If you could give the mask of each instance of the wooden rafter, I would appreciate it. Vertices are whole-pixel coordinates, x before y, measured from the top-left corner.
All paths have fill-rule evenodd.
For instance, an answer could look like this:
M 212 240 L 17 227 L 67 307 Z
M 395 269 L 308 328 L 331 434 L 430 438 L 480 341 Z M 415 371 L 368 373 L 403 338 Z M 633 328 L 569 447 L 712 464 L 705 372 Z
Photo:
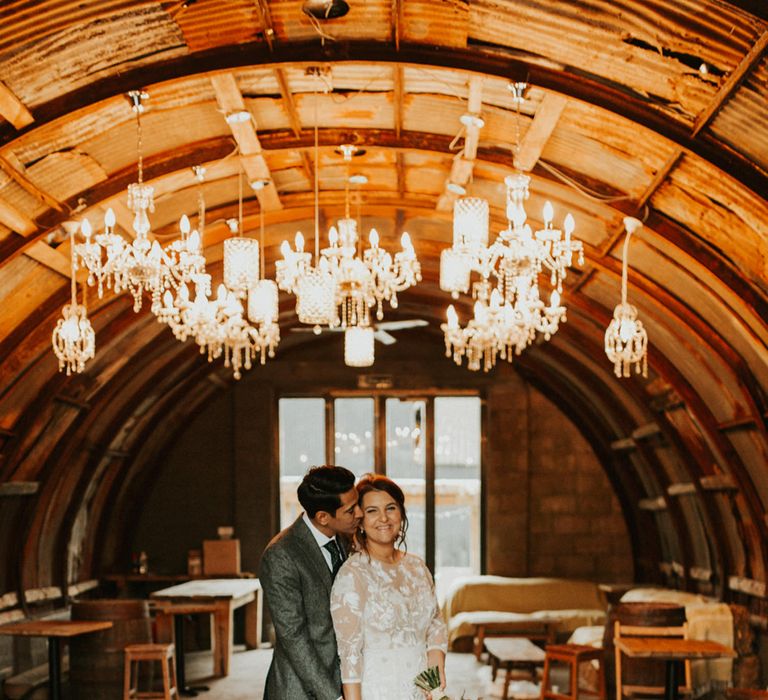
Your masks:
M 519 151 L 515 157 L 514 162 L 515 167 L 524 172 L 531 171 L 538 161 L 544 148 L 550 137 L 567 103 L 567 99 L 554 93 L 547 93 L 538 107 L 532 122 L 521 141 Z
M 262 148 L 257 135 L 254 121 L 252 117 L 244 121 L 228 120 L 230 128 L 239 148 L 241 161 L 246 174 L 250 181 L 267 180 L 269 184 L 255 192 L 261 205 L 266 210 L 280 209 L 282 206 L 268 166 L 262 152 Z M 224 114 L 228 115 L 239 112 L 247 112 L 246 106 L 234 75 L 228 72 L 214 75 L 210 77 L 216 96 L 217 101 Z
M 9 202 L 4 199 L 0 198 L 0 223 L 17 232 L 26 237 L 32 236 L 38 231 L 38 227 L 32 219 L 22 212 Z
M 9 151 L 5 154 L 0 154 L 0 168 L 12 179 L 26 191 L 50 207 L 60 212 L 63 211 L 62 204 L 51 195 L 40 188 L 31 181 L 27 176 L 23 165 L 13 152 Z
M 656 191 L 663 183 L 677 165 L 684 152 L 679 149 L 675 149 L 662 167 L 657 171 L 652 180 L 637 201 L 637 209 L 641 210 L 651 198 Z
M 18 130 L 23 128 L 34 122 L 33 116 L 19 98 L 0 80 L 0 115 L 8 121 Z
M 288 116 L 292 131 L 297 137 L 301 135 L 302 126 L 300 117 L 283 69 L 278 66 L 274 71 L 278 83 L 282 99 L 283 106 Z M 310 158 L 305 150 L 301 150 L 301 157 L 306 176 L 311 183 L 313 177 L 313 170 Z
M 479 143 L 479 134 L 480 128 L 476 125 L 471 123 L 464 126 L 464 146 L 461 152 L 454 158 L 450 174 L 445 184 L 445 190 L 438 200 L 436 208 L 439 211 L 450 211 L 458 195 L 449 189 L 450 183 L 464 187 L 471 179 Z M 482 94 L 484 78 L 478 76 L 470 78 L 468 89 L 467 114 L 479 116 L 482 108 Z
M 69 258 L 43 241 L 37 241 L 25 250 L 23 254 L 50 269 L 69 279 L 71 275 L 71 262 Z M 76 276 L 79 282 L 84 282 L 88 276 L 86 270 L 79 270 Z
M 691 135 L 695 136 L 713 120 L 727 101 L 738 88 L 741 83 L 752 69 L 762 58 L 763 54 L 768 46 L 768 31 L 764 31 L 757 41 L 735 69 L 731 72 L 718 91 L 712 101 L 695 119 Z

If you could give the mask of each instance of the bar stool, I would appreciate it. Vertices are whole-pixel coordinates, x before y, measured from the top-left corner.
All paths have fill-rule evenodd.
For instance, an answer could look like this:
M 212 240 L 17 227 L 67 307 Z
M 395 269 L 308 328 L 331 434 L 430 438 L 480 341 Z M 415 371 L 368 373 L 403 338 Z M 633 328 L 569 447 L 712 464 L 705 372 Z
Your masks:
M 153 698 L 165 700 L 171 700 L 178 697 L 178 692 L 174 660 L 174 644 L 133 644 L 125 647 L 124 674 L 124 689 L 123 700 L 131 700 L 135 698 Z M 142 662 L 160 662 L 162 670 L 163 687 L 162 691 L 139 691 L 139 670 Z
M 570 644 L 562 644 L 560 645 L 548 645 L 545 650 L 544 668 L 543 673 L 541 695 L 541 700 L 577 700 L 580 694 L 595 696 L 601 700 L 605 700 L 606 696 L 605 681 L 602 649 L 584 645 Z M 594 660 L 598 661 L 598 692 L 579 687 L 579 680 L 578 671 L 580 664 Z M 552 663 L 559 663 L 569 666 L 569 693 L 563 693 L 552 691 L 550 683 L 550 676 Z

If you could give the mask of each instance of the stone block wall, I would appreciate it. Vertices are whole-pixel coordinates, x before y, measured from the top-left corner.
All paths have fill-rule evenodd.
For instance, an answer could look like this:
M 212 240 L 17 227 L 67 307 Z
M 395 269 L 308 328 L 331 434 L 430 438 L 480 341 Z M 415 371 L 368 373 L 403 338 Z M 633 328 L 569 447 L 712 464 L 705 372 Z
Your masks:
M 490 388 L 487 399 L 489 445 L 486 457 L 486 513 L 488 573 L 512 576 L 550 576 L 582 578 L 600 581 L 628 581 L 634 579 L 630 542 L 618 501 L 604 472 L 592 449 L 573 424 L 552 402 L 520 378 L 509 376 L 508 380 Z

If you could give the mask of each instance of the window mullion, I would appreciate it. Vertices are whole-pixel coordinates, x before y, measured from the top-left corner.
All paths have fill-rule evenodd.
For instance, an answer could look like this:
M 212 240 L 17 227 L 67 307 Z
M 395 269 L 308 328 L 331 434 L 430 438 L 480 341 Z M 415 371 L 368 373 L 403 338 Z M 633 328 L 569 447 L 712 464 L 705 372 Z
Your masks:
M 425 433 L 424 440 L 425 452 L 425 541 L 426 563 L 431 572 L 435 573 L 435 454 L 434 421 L 434 396 L 429 396 L 426 400 Z

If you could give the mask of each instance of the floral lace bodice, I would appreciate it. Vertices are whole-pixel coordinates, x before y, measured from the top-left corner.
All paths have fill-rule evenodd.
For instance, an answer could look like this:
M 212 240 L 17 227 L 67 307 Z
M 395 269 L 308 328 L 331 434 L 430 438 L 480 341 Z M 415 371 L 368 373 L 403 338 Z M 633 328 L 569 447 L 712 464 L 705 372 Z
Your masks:
M 412 678 L 422 670 L 426 659 L 426 651 L 437 648 L 445 651 L 447 646 L 447 630 L 439 610 L 431 574 L 422 560 L 413 554 L 405 554 L 397 564 L 387 564 L 370 558 L 364 553 L 355 553 L 349 557 L 336 576 L 331 595 L 331 609 L 341 663 L 342 682 L 347 683 L 363 682 L 363 697 L 370 697 L 365 691 L 365 677 L 372 678 L 371 672 L 385 681 L 393 675 L 404 677 L 402 682 L 412 688 Z M 400 650 L 413 659 L 415 674 L 403 675 L 404 668 L 386 669 L 388 663 L 401 663 Z

